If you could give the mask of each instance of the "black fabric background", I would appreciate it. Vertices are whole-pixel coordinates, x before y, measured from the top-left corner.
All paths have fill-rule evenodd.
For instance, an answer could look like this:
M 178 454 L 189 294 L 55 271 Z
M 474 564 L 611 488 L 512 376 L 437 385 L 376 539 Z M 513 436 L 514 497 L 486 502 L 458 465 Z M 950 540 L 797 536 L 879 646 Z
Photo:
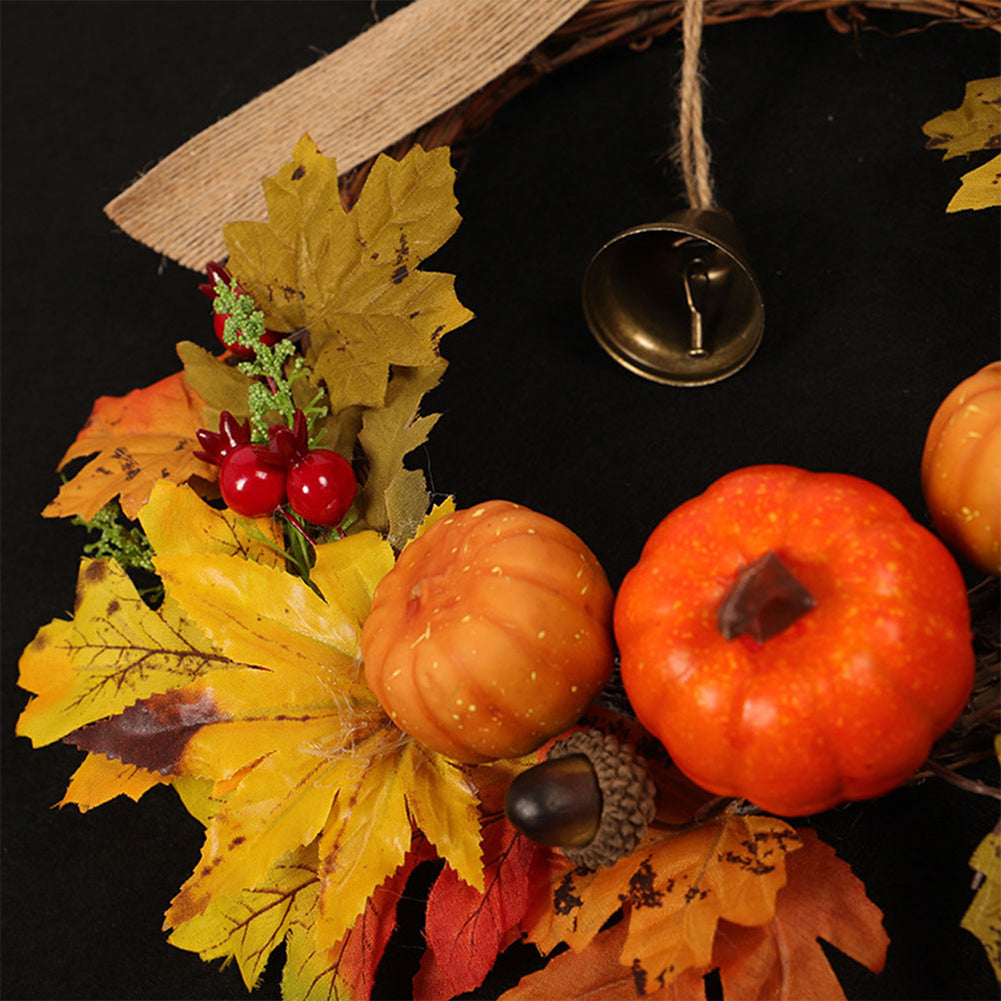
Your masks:
M 496 496 L 516 500 L 568 523 L 595 550 L 616 586 L 665 513 L 731 469 L 756 462 L 780 462 L 862 475 L 891 491 L 926 524 L 918 467 L 927 422 L 952 385 L 998 355 L 999 249 L 997 210 L 946 215 L 944 207 L 970 163 L 925 151 L 921 123 L 961 102 L 966 80 L 998 73 L 997 34 L 946 25 L 900 34 L 927 21 L 890 13 L 869 15 L 886 33 L 837 34 L 821 14 L 791 14 L 706 29 L 707 127 L 720 201 L 737 217 L 766 296 L 766 336 L 753 362 L 736 377 L 708 388 L 683 390 L 648 384 L 615 365 L 594 343 L 581 316 L 580 281 L 589 256 L 616 232 L 683 206 L 683 186 L 662 153 L 671 144 L 680 43 L 676 34 L 641 51 L 605 50 L 554 74 L 501 110 L 476 140 L 456 184 L 464 225 L 428 266 L 457 274 L 457 293 L 477 318 L 443 342 L 451 367 L 427 407 L 444 415 L 417 459 L 428 468 L 436 490 L 465 505 Z M 365 3 L 6 3 L 3 7 L 3 985 L 4 998 L 240 998 L 246 995 L 238 974 L 166 945 L 161 914 L 198 859 L 200 830 L 167 789 L 152 790 L 138 806 L 121 799 L 82 816 L 75 809 L 53 810 L 80 755 L 62 744 L 34 752 L 12 729 L 27 696 L 16 687 L 17 656 L 41 625 L 70 610 L 83 530 L 38 515 L 59 485 L 53 468 L 101 393 L 119 395 L 176 371 L 175 341 L 216 344 L 195 276 L 116 231 L 101 207 L 136 176 L 199 130 L 354 36 L 373 20 Z M 849 999 L 995 997 L 998 988 L 978 942 L 958 925 L 970 898 L 968 856 L 997 818 L 996 803 L 935 781 L 808 820 L 864 880 L 892 938 L 886 970 L 879 977 L 834 954 Z M 401 908 L 402 929 L 378 982 L 377 997 L 405 997 L 421 944 L 418 886 Z M 529 967 L 529 950 L 515 949 L 477 996 L 496 996 Z M 276 957 L 255 997 L 278 997 L 281 966 Z M 377 3 L 380 17 L 399 5 Z

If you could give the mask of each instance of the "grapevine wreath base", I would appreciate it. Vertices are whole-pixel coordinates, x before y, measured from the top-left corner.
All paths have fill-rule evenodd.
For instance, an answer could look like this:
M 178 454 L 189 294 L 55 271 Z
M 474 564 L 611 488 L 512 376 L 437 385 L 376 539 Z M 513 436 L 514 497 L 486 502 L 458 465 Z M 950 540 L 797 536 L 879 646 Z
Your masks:
M 883 786 L 835 784 L 821 803 L 787 782 L 778 797 L 786 819 L 764 813 L 736 789 L 702 788 L 665 753 L 685 727 L 660 728 L 655 708 L 674 699 L 656 687 L 640 624 L 661 599 L 649 567 L 679 532 L 683 543 L 662 569 L 683 565 L 686 551 L 712 555 L 712 518 L 687 505 L 666 518 L 618 602 L 588 546 L 554 520 L 507 502 L 430 504 L 424 474 L 402 462 L 434 425 L 419 403 L 443 373 L 442 336 L 469 320 L 448 276 L 418 267 L 458 226 L 448 149 L 411 149 L 401 160 L 379 159 L 350 213 L 339 203 L 337 167 L 304 135 L 287 163 L 265 181 L 270 221 L 229 224 L 227 267 L 212 262 L 202 290 L 211 301 L 222 354 L 181 342 L 182 371 L 120 398 L 102 397 L 62 463 L 71 473 L 46 513 L 80 520 L 95 534 L 80 567 L 75 614 L 44 626 L 22 655 L 20 684 L 34 694 L 17 727 L 38 746 L 61 740 L 87 752 L 62 801 L 85 810 L 168 783 L 206 830 L 201 859 L 165 913 L 171 943 L 210 959 L 233 958 L 252 989 L 274 949 L 285 943 L 283 991 L 287 998 L 367 997 L 394 924 L 399 897 L 418 866 L 441 859 L 427 898 L 426 951 L 413 987 L 417 997 L 451 997 L 478 988 L 502 950 L 520 940 L 555 958 L 504 996 L 514 999 L 578 994 L 704 996 L 703 975 L 718 969 L 725 996 L 839 996 L 840 988 L 817 937 L 878 972 L 888 945 L 879 910 L 836 852 L 794 817 L 906 781 L 939 736 L 945 741 L 926 767 L 941 771 L 977 729 L 968 714 L 949 732 L 972 690 L 974 713 L 995 664 L 983 663 L 975 681 L 965 584 L 944 546 L 871 483 L 774 467 L 737 472 L 698 502 L 741 522 L 743 544 L 757 546 L 756 520 L 787 532 L 802 510 L 844 509 L 859 490 L 867 511 L 887 509 L 886 544 L 937 562 L 934 612 L 937 643 L 926 665 L 916 636 L 907 672 L 934 680 L 944 713 L 931 730 L 914 729 Z M 758 658 L 840 621 L 823 582 L 791 549 L 757 562 L 727 600 L 729 625 L 704 648 Z M 876 588 L 895 604 L 926 600 L 911 563 Z M 612 603 L 630 702 L 613 685 Z M 884 599 L 866 592 L 867 621 L 879 621 Z M 792 567 L 814 592 L 807 601 L 789 582 Z M 662 744 L 633 718 L 633 707 L 654 727 Z M 869 542 L 857 553 L 873 580 Z M 802 523 L 806 548 L 821 529 Z M 888 730 L 878 746 L 897 746 Z
M 408 143 L 345 179 L 306 135 L 265 183 L 270 219 L 226 226 L 226 263 L 207 262 L 202 292 L 219 347 L 179 343 L 180 371 L 122 397 L 102 397 L 62 462 L 65 483 L 45 513 L 83 523 L 89 531 L 72 614 L 44 625 L 22 655 L 20 684 L 32 694 L 17 729 L 37 746 L 62 741 L 86 753 L 61 802 L 86 811 L 122 795 L 138 800 L 157 786 L 169 786 L 205 830 L 202 856 L 165 913 L 170 942 L 207 960 L 232 960 L 251 989 L 269 962 L 281 965 L 285 998 L 367 998 L 408 895 L 426 887 L 425 946 L 413 996 L 450 997 L 477 990 L 507 948 L 536 951 L 539 969 L 505 994 L 509 998 L 705 996 L 711 972 L 727 997 L 843 997 L 831 960 L 834 950 L 877 972 L 889 946 L 880 911 L 856 876 L 803 817 L 819 804 L 804 799 L 763 808 L 764 797 L 693 776 L 673 726 L 663 727 L 650 706 L 667 705 L 670 671 L 651 679 L 638 620 L 656 601 L 635 582 L 621 605 L 587 544 L 545 515 L 506 501 L 442 498 L 408 462 L 435 425 L 421 403 L 446 370 L 442 339 L 471 319 L 447 276 L 420 266 L 458 227 L 450 150 Z M 949 679 L 953 707 L 931 732 L 908 738 L 904 784 L 936 776 L 978 792 L 993 792 L 960 771 L 991 754 L 998 707 L 997 583 L 990 580 L 967 593 L 947 551 L 880 492 L 880 501 L 935 554 L 952 603 Z M 714 648 L 753 656 L 807 634 L 826 603 L 821 584 L 768 546 L 750 566 L 749 602 L 726 590 L 727 618 Z M 987 878 L 963 919 L 997 967 L 995 882 Z M 426 574 L 392 587 L 425 552 L 446 561 L 450 587 L 436 595 Z M 393 697 L 406 676 L 427 710 L 416 720 Z M 781 488 L 755 516 L 798 519 Z M 731 474 L 799 482 L 804 470 L 756 467 Z M 976 872 L 993 872 L 996 831 L 970 861 Z M 688 532 L 682 511 L 669 513 L 659 540 Z M 726 477 L 690 504 L 706 504 L 740 481 Z M 518 697 L 493 695 L 517 663 Z M 870 4 L 831 17 L 856 29 Z M 491 545 L 473 544 L 491 517 Z M 512 614 L 512 595 L 532 594 Z M 956 17 L 990 5 L 961 5 Z

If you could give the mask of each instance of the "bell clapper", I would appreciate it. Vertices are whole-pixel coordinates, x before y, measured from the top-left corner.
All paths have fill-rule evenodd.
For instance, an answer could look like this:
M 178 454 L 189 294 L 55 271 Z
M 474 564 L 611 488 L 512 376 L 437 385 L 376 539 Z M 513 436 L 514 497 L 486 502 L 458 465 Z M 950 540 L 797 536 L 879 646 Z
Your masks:
M 694 256 L 685 266 L 682 276 L 686 301 L 690 316 L 690 341 L 688 351 L 689 357 L 701 357 L 709 354 L 704 343 L 703 316 L 706 297 L 709 285 L 709 275 L 706 263 L 700 256 Z

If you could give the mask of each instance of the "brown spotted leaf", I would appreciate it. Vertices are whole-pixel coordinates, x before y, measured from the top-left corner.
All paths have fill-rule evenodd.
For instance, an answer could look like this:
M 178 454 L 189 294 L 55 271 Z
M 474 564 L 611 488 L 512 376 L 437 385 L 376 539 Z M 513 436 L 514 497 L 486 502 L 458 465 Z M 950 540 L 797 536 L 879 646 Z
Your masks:
M 156 611 L 147 606 L 126 574 L 115 561 L 85 559 L 81 562 L 74 619 L 58 619 L 41 628 L 21 657 L 19 685 L 34 694 L 18 721 L 17 731 L 38 746 L 55 741 L 88 724 L 122 712 L 138 700 L 182 687 L 207 672 L 234 667 L 230 658 L 218 652 L 192 620 L 169 598 Z
M 178 763 L 190 738 L 203 726 L 221 721 L 220 711 L 209 692 L 200 687 L 190 687 L 156 695 L 137 702 L 120 713 L 107 719 L 81 727 L 67 735 L 63 740 L 83 750 L 127 763 L 149 772 L 159 772 L 162 776 L 178 772 Z
M 832 1001 L 846 997 L 818 941 L 822 939 L 876 973 L 882 971 L 889 942 L 879 909 L 867 898 L 864 886 L 829 846 L 820 841 L 813 830 L 799 830 L 803 847 L 786 860 L 787 882 L 778 894 L 773 918 L 752 928 L 728 921 L 721 922 L 711 964 L 719 968 L 725 998 L 753 1001 L 775 998 L 795 998 L 804 1001 Z
M 551 959 L 543 969 L 523 977 L 519 984 L 502 995 L 500 1001 L 550 1001 L 557 998 L 572 998 L 578 1001 L 635 1001 L 639 998 L 653 998 L 664 1001 L 705 1001 L 706 993 L 703 973 L 698 970 L 687 970 L 666 985 L 651 980 L 638 963 L 624 965 L 619 961 L 626 942 L 629 922 L 621 920 L 607 930 L 600 932 L 583 952 L 565 951 Z
M 60 462 L 60 470 L 73 460 L 98 453 L 63 486 L 57 496 L 42 512 L 46 517 L 64 517 L 78 515 L 88 522 L 106 504 L 117 496 L 125 516 L 134 519 L 155 485 L 161 478 L 183 483 L 193 477 L 214 478 L 214 468 L 193 456 L 198 446 L 196 431 L 204 425 L 203 402 L 185 383 L 182 371 L 148 387 L 134 390 L 123 397 L 102 396 L 98 399 L 87 422 Z
M 397 162 L 384 155 L 376 161 L 355 207 L 346 212 L 339 198 L 336 163 L 320 153 L 307 135 L 296 144 L 291 161 L 263 182 L 269 222 L 233 222 L 225 228 L 230 269 L 254 297 L 274 329 L 291 330 L 305 326 L 309 331 L 307 358 L 316 378 L 326 385 L 334 413 L 354 405 L 377 408 L 383 404 L 392 366 L 420 367 L 437 363 L 439 342 L 443 334 L 467 322 L 471 315 L 456 299 L 452 276 L 424 271 L 419 265 L 453 234 L 460 221 L 452 188 L 454 177 L 447 148 L 427 152 L 416 146 Z
M 945 208 L 947 212 L 973 210 L 1001 206 L 1001 154 L 961 175 L 961 185 Z
M 984 150 L 1001 149 L 1001 77 L 968 81 L 961 107 L 944 112 L 924 124 L 923 131 L 928 137 L 926 145 L 928 149 L 942 149 L 943 160 Z
M 589 873 L 569 869 L 555 873 L 549 892 L 549 905 L 535 911 L 527 928 L 529 938 L 547 953 L 564 941 L 576 952 L 586 949 L 605 923 L 622 906 L 629 908 L 628 929 L 620 960 L 648 980 L 668 984 L 686 970 L 709 967 L 718 923 L 722 920 L 757 926 L 770 920 L 774 913 L 776 895 L 785 882 L 785 857 L 800 846 L 799 837 L 789 825 L 772 817 L 745 816 L 729 811 L 691 830 L 673 834 L 658 830 L 648 835 L 634 853 L 608 868 Z

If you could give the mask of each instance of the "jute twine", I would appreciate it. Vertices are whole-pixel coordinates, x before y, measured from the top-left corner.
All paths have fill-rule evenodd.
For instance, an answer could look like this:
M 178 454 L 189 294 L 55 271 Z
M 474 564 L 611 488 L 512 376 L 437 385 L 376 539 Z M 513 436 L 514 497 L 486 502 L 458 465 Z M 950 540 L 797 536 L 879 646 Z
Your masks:
M 704 0 L 685 0 L 682 20 L 683 54 L 679 91 L 680 104 L 678 158 L 690 207 L 699 210 L 714 208 L 714 198 L 710 173 L 711 155 L 703 130 L 702 78 L 701 69 L 701 41 L 704 16 Z

